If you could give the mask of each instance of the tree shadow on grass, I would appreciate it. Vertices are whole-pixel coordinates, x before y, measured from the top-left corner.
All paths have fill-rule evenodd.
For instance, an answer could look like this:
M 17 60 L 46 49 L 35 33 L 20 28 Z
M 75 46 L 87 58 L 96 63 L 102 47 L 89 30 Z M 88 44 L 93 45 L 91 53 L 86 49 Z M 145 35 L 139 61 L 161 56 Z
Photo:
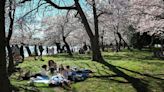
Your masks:
M 164 92 L 164 81 L 159 82 L 157 83 L 160 88 L 162 89 L 162 92 Z
M 118 83 L 126 83 L 126 84 L 130 82 L 119 80 L 113 78 L 117 77 L 121 77 L 120 76 L 113 74 L 114 75 L 109 74 L 107 75 L 98 75 L 97 77 L 97 75 L 90 77 L 93 78 L 97 78 L 105 80 L 111 80 Z
M 143 79 L 136 78 L 128 75 L 119 69 L 117 69 L 119 68 L 115 66 L 108 63 L 109 62 L 104 61 L 102 62 L 98 62 L 104 65 L 109 69 L 117 75 L 113 75 L 116 77 L 120 77 L 125 79 L 127 81 L 123 81 L 112 79 L 110 80 L 116 81 L 120 83 L 131 83 L 131 85 L 135 88 L 137 92 L 151 92 L 151 91 L 148 87 L 148 83 L 147 85 L 146 81 L 142 80 Z M 100 75 L 101 75 L 100 71 L 99 68 L 100 67 L 96 67 L 97 70 Z M 101 78 L 107 77 L 103 75 L 101 76 L 98 77 Z M 83 63 L 86 64 L 89 66 L 87 63 Z M 109 78 L 110 77 L 112 76 L 107 76 Z
M 144 81 L 141 79 L 130 76 L 125 73 L 119 69 L 115 66 L 108 63 L 109 62 L 103 61 L 104 62 L 101 61 L 100 63 L 108 67 L 108 68 L 119 76 L 123 78 L 130 83 L 132 83 L 130 84 L 134 87 L 132 88 L 135 88 L 137 92 L 150 92 L 152 91 L 148 88 L 148 84 Z
M 128 71 L 132 73 L 139 74 L 139 75 L 148 77 L 159 80 L 164 80 L 164 79 L 157 77 L 154 76 L 149 74 L 145 74 L 135 71 L 125 68 L 119 66 L 115 66 L 117 67 L 124 70 Z
M 25 90 L 22 92 L 40 92 L 40 91 L 37 87 L 33 86 L 34 87 L 27 85 L 23 85 L 19 86 L 16 86 L 16 88 L 20 89 L 18 91 L 14 90 L 14 92 L 20 92 L 20 90 Z

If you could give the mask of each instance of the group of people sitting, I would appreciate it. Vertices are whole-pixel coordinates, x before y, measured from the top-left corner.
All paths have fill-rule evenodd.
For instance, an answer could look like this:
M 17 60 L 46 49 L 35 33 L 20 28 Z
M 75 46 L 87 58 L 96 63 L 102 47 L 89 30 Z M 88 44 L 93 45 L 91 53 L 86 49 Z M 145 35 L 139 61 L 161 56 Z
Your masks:
M 26 76 L 21 77 L 24 79 L 30 79 L 30 84 L 37 83 L 46 83 L 50 85 L 48 86 L 62 86 L 66 87 L 64 86 L 70 87 L 70 83 L 84 80 L 89 77 L 90 77 L 90 73 L 92 73 L 92 71 L 87 69 L 77 69 L 76 67 L 72 68 L 69 67 L 71 66 L 65 66 L 65 68 L 62 64 L 58 65 L 53 60 L 49 60 L 48 63 L 48 65 L 42 65 L 40 72 L 29 76 L 28 77 Z

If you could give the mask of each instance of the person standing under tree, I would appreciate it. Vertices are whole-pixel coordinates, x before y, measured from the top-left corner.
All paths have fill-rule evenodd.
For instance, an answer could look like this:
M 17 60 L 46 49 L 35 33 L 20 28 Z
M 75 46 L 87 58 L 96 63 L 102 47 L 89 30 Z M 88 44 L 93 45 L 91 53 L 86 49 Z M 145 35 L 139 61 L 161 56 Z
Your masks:
M 39 56 L 42 61 L 45 61 L 42 59 L 42 55 L 44 50 L 42 45 L 40 43 L 39 48 L 40 55 Z
M 83 47 L 84 52 L 88 50 L 86 43 L 87 42 L 82 43 L 84 44 Z
M 38 53 L 37 46 L 36 44 L 34 47 L 35 56 L 34 54 L 34 59 L 37 60 Z
M 22 55 L 22 63 L 24 60 L 24 45 L 25 44 L 21 43 L 20 52 L 21 57 Z
M 49 48 L 50 47 L 46 46 L 46 53 L 48 56 L 49 52 Z

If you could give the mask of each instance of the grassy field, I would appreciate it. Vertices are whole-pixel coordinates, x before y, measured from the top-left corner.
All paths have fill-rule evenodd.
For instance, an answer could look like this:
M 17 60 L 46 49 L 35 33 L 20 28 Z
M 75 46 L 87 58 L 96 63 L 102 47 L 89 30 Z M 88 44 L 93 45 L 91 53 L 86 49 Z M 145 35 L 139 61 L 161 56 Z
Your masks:
M 34 73 L 40 71 L 40 67 L 44 64 L 47 64 L 47 61 L 51 59 L 58 63 L 56 64 L 61 64 L 79 67 L 80 68 L 85 68 L 90 69 L 96 73 L 93 74 L 93 78 L 88 78 L 88 79 L 84 81 L 71 84 L 72 88 L 71 92 L 136 92 L 136 89 L 132 86 L 133 85 L 123 78 L 119 76 L 112 76 L 116 74 L 115 73 L 109 70 L 107 67 L 95 62 L 90 60 L 90 55 L 74 55 L 74 57 L 69 57 L 65 54 L 59 54 L 61 55 L 48 56 L 44 56 L 44 61 L 36 61 L 35 62 L 33 58 L 26 58 L 24 63 L 20 64 L 19 66 L 25 71 L 29 70 L 33 72 Z M 132 77 L 137 78 L 144 82 L 147 86 L 150 91 L 155 92 L 164 92 L 164 61 L 152 57 L 153 55 L 149 52 L 132 51 L 134 52 L 125 51 L 116 53 L 114 52 L 104 52 L 103 55 L 106 61 L 111 64 L 115 66 L 120 70 L 126 74 Z M 57 87 L 53 88 L 49 88 L 48 85 L 42 84 L 37 84 L 36 87 L 30 87 L 27 83 L 27 81 L 24 81 L 16 80 L 18 74 L 16 72 L 10 79 L 12 84 L 15 86 L 20 88 L 21 92 L 31 92 L 31 90 L 38 90 L 38 92 L 67 92 L 69 91 L 62 88 Z

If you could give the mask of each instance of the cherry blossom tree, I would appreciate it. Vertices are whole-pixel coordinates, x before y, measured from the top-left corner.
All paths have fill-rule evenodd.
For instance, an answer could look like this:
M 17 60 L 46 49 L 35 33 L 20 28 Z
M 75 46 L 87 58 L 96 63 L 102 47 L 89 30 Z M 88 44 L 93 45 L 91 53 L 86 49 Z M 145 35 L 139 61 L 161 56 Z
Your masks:
M 66 16 L 56 16 L 46 19 L 43 20 L 43 24 L 46 28 L 47 27 L 45 31 L 46 34 L 48 39 L 51 39 L 51 43 L 61 42 L 59 41 L 62 40 L 70 56 L 72 56 L 71 49 L 67 41 L 67 39 L 72 32 L 75 31 L 81 27 L 79 26 L 82 26 L 75 17 L 69 14 L 65 17 Z

